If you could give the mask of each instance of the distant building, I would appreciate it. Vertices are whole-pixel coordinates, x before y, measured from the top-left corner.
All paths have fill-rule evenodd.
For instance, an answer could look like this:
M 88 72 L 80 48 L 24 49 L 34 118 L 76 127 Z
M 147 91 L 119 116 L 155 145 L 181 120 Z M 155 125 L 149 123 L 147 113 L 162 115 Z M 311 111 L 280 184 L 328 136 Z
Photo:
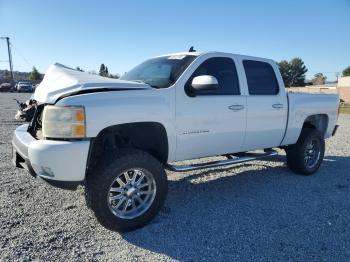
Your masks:
M 337 88 L 336 83 L 332 83 L 334 84 L 318 85 L 314 85 L 299 87 L 294 87 L 288 88 L 288 92 L 294 92 L 311 93 L 319 93 L 332 94 L 336 94 L 337 92 Z
M 340 77 L 338 80 L 338 84 L 337 86 L 339 95 L 342 102 L 346 103 L 350 103 L 350 76 L 346 77 Z
M 312 93 L 316 93 L 335 94 L 339 94 L 340 99 L 342 103 L 345 103 L 350 104 L 350 76 L 348 77 L 339 77 L 338 79 L 338 83 L 333 83 L 322 85 L 313 85 L 301 87 L 294 87 L 288 88 L 288 92 L 293 92 Z

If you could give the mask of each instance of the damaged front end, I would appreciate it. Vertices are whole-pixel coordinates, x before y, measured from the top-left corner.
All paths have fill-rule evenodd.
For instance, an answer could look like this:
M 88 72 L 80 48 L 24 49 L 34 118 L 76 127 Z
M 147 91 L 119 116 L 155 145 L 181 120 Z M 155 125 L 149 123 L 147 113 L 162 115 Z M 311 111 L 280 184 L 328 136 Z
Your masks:
M 32 99 L 30 99 L 25 102 L 20 102 L 16 99 L 13 99 L 17 102 L 19 109 L 16 114 L 15 117 L 16 120 L 23 120 L 27 122 L 30 122 L 32 119 L 36 110 L 37 104 L 36 100 Z
M 28 130 L 27 130 L 32 136 L 33 137 L 38 140 L 43 139 L 42 132 L 42 115 L 45 105 L 46 104 L 36 104 L 34 113 L 33 114 L 32 118 L 28 126 Z

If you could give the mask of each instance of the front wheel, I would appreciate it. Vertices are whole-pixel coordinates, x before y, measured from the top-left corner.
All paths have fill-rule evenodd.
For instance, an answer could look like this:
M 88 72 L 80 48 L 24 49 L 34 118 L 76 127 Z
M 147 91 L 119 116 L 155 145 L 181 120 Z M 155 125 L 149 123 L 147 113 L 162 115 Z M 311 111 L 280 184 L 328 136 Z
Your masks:
M 148 153 L 138 150 L 128 149 L 113 153 L 105 157 L 94 169 L 87 177 L 86 186 L 86 198 L 88 206 L 92 209 L 99 222 L 105 227 L 109 229 L 122 232 L 136 229 L 143 226 L 155 217 L 162 206 L 166 197 L 167 191 L 167 178 L 161 163 Z
M 304 128 L 296 144 L 288 146 L 286 149 L 287 161 L 288 167 L 294 172 L 298 174 L 305 175 L 310 175 L 316 172 L 319 168 L 323 160 L 325 149 L 325 142 L 323 137 L 321 133 L 317 130 L 309 128 Z

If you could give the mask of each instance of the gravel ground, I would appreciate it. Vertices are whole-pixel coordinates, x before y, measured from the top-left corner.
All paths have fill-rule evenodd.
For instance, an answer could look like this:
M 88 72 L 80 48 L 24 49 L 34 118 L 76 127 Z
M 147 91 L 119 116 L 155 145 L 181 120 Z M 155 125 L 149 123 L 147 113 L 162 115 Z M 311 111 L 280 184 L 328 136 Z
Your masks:
M 56 189 L 34 179 L 21 170 L 16 170 L 11 163 L 11 145 L 12 131 L 21 123 L 13 120 L 16 108 L 13 98 L 25 100 L 29 94 L 10 94 L 0 93 L 0 117 L 1 121 L 0 138 L 0 226 L 0 259 L 4 261 L 23 260 L 96 260 L 141 261 L 168 260 L 195 261 L 249 261 L 350 261 L 350 251 L 350 115 L 341 115 L 339 119 L 340 127 L 336 136 L 328 140 L 324 164 L 316 175 L 309 177 L 296 176 L 286 168 L 284 154 L 268 161 L 257 161 L 229 167 L 185 173 L 169 173 L 169 194 L 164 208 L 152 223 L 140 230 L 123 234 L 108 231 L 99 225 L 86 207 L 82 187 L 75 191 L 67 191 Z

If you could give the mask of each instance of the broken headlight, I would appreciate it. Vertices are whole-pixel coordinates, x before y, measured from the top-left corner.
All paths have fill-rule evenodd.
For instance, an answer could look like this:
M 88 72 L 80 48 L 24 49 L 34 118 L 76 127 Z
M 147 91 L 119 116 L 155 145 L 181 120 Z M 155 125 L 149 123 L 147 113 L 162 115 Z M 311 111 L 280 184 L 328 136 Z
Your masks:
M 53 106 L 47 105 L 44 109 L 42 121 L 42 126 L 43 136 L 46 138 L 84 138 L 86 134 L 85 119 L 85 112 L 84 107 L 80 106 L 72 107 L 67 107 Z

